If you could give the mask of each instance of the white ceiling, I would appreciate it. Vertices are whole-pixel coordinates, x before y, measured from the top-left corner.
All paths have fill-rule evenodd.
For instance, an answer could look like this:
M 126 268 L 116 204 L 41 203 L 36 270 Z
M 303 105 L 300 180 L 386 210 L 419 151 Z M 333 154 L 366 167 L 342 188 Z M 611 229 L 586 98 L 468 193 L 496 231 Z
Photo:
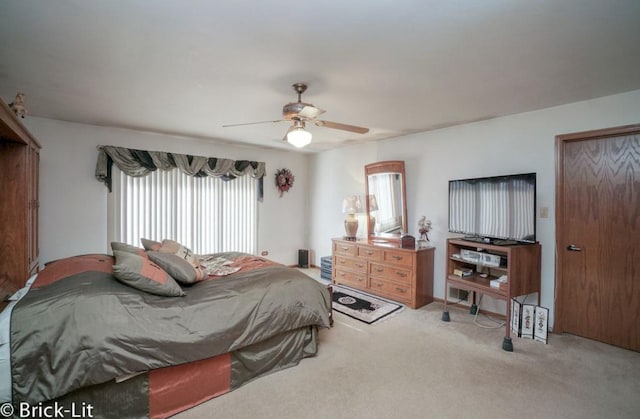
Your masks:
M 640 89 L 640 0 L 325 0 L 321 1 L 253 0 L 216 1 L 202 0 L 1 0 L 0 5 L 0 97 L 10 102 L 18 91 L 24 91 L 30 115 L 98 125 L 113 126 L 276 147 L 292 148 L 281 140 L 289 125 L 285 122 L 224 128 L 224 124 L 280 119 L 282 105 L 297 99 L 291 85 L 296 81 L 310 84 L 303 100 L 327 111 L 321 119 L 372 128 L 365 136 L 311 125 L 314 141 L 305 151 L 318 151 L 354 141 L 376 140 Z

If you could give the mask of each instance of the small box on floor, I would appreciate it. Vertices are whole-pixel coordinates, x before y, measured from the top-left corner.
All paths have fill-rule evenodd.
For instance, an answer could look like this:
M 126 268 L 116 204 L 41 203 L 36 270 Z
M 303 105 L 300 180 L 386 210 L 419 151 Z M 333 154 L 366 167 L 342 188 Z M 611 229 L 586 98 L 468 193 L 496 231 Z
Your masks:
M 324 256 L 326 257 L 321 257 L 321 278 L 324 279 L 331 280 L 332 274 L 332 257 L 330 256 Z

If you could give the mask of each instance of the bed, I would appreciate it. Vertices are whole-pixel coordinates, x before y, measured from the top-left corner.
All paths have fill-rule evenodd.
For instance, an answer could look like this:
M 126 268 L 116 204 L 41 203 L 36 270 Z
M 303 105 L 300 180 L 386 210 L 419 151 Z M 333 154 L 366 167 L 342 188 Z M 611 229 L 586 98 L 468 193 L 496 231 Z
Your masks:
M 210 273 L 188 284 L 176 281 L 179 286 L 176 296 L 159 295 L 132 286 L 122 279 L 121 265 L 122 252 L 114 252 L 114 256 L 103 254 L 80 255 L 52 262 L 32 278 L 0 315 L 0 402 L 12 402 L 16 409 L 22 404 L 33 406 L 52 405 L 92 417 L 157 418 L 167 417 L 234 389 L 256 378 L 298 364 L 303 358 L 317 354 L 317 328 L 329 327 L 331 304 L 328 288 L 295 269 L 247 254 L 230 252 L 207 256 L 209 261 L 216 260 L 219 276 Z M 144 261 L 143 272 L 150 264 L 158 268 L 154 262 Z M 159 268 L 163 272 L 177 275 L 171 269 Z

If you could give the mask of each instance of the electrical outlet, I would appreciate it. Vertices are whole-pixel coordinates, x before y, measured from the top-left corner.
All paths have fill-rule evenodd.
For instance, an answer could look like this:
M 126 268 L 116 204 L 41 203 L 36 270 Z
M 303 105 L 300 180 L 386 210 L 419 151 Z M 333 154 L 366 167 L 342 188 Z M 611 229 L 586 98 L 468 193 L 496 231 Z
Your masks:
M 261 254 L 263 256 L 268 256 L 269 254 L 269 252 L 267 251 L 262 251 Z
M 548 218 L 549 216 L 549 208 L 547 207 L 541 207 L 540 210 L 540 218 Z

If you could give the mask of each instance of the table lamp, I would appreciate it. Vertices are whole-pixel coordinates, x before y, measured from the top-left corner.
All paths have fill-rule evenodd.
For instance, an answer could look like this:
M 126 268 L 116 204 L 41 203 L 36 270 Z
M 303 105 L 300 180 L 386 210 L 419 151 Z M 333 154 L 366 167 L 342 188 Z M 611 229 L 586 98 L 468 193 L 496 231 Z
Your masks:
M 361 198 L 357 195 L 351 195 L 344 198 L 343 203 L 343 213 L 347 215 L 344 222 L 345 230 L 346 234 L 344 239 L 351 240 L 356 240 L 356 236 L 358 228 L 358 220 L 355 215 L 357 213 L 362 212 L 363 208 Z
M 374 232 L 374 228 L 376 223 L 376 219 L 372 212 L 374 212 L 378 210 L 378 206 L 376 198 L 374 194 L 370 194 L 369 196 L 368 194 L 368 201 L 369 205 L 368 209 L 369 213 L 369 233 L 370 233 Z

